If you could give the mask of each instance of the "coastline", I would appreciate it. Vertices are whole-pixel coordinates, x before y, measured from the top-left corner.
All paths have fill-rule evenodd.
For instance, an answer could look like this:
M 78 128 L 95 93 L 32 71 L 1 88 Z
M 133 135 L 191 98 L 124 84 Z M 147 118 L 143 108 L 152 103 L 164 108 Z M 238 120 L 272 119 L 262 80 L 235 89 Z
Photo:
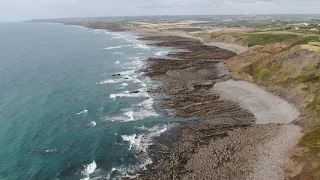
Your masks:
M 155 59 L 149 59 L 151 62 L 149 76 L 162 79 L 169 83 L 168 87 L 157 91 L 170 95 L 173 99 L 170 103 L 165 102 L 166 107 L 180 110 L 175 116 L 182 117 L 196 117 L 201 119 L 195 122 L 180 124 L 180 138 L 174 143 L 172 148 L 168 148 L 162 144 L 157 146 L 170 151 L 157 154 L 162 159 L 156 158 L 153 159 L 154 163 L 148 167 L 148 171 L 143 172 L 139 179 L 170 179 L 174 178 L 193 179 L 206 179 L 212 177 L 219 179 L 255 179 L 284 179 L 284 172 L 282 168 L 284 165 L 284 161 L 291 149 L 295 146 L 302 135 L 298 126 L 291 124 L 299 114 L 297 110 L 283 100 L 282 107 L 290 106 L 288 117 L 292 112 L 295 117 L 289 117 L 290 120 L 284 122 L 280 121 L 282 114 L 274 116 L 279 116 L 279 121 L 258 123 L 261 125 L 254 123 L 258 117 L 252 116 L 252 110 L 245 107 L 234 99 L 223 99 L 219 98 L 219 93 L 209 93 L 210 89 L 215 87 L 216 83 L 223 82 L 231 78 L 225 73 L 221 76 L 216 76 L 221 73 L 217 67 L 218 62 L 225 61 L 229 58 L 221 56 L 216 50 L 213 56 L 209 56 L 190 53 L 183 52 L 178 55 L 170 53 L 168 57 L 177 57 L 184 60 L 182 64 L 169 62 L 171 60 Z M 181 46 L 181 42 L 188 45 L 191 40 L 184 37 L 175 37 L 165 38 L 161 36 L 155 36 L 151 38 L 141 38 L 144 40 L 161 41 L 150 45 L 163 46 L 172 46 L 193 51 L 193 48 Z M 193 68 L 204 71 L 209 74 L 202 76 L 201 72 L 193 71 Z M 261 99 L 256 103 L 270 103 Z M 252 91 L 264 91 L 258 87 Z M 206 46 L 201 41 L 197 46 Z M 198 62 L 201 64 L 205 63 L 207 65 L 199 67 Z M 244 84 L 242 90 L 246 89 L 248 85 Z M 276 96 L 270 95 L 269 99 L 276 98 Z M 193 61 L 188 66 L 188 60 Z M 266 104 L 266 111 L 268 112 L 268 104 Z M 170 67 L 165 65 L 170 63 Z M 212 101 L 206 99 L 216 99 Z M 215 65 L 210 67 L 211 63 Z M 203 47 L 199 49 L 207 49 Z M 228 108 L 220 108 L 224 106 Z M 154 153 L 155 150 L 150 150 Z
M 178 36 L 165 32 L 152 31 L 148 32 L 130 31 L 141 36 L 140 40 L 150 41 L 152 46 L 168 47 L 186 50 L 185 52 L 179 52 L 169 53 L 167 58 L 148 58 L 149 68 L 146 76 L 165 82 L 166 86 L 151 90 L 156 93 L 160 93 L 172 97 L 160 103 L 160 108 L 168 108 L 174 110 L 172 116 L 190 118 L 195 120 L 178 124 L 178 128 L 174 128 L 160 136 L 148 150 L 153 162 L 137 179 L 206 179 L 214 177 L 218 179 L 284 179 L 284 173 L 282 169 L 283 163 L 289 152 L 301 137 L 300 128 L 290 123 L 272 122 L 275 124 L 255 124 L 257 119 L 252 111 L 244 107 L 234 99 L 222 99 L 220 94 L 212 90 L 217 83 L 224 82 L 232 78 L 225 71 L 220 70 L 228 59 L 235 55 L 245 51 L 245 49 L 233 49 L 223 44 L 219 47 L 218 43 L 205 43 L 196 38 Z M 174 139 L 172 134 L 176 135 Z

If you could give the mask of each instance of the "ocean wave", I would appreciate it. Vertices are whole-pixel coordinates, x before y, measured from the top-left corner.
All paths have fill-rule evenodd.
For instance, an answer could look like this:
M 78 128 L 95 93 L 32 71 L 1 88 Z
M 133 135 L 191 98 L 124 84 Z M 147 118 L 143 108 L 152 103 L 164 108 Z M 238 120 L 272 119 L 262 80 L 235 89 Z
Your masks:
M 141 82 L 142 81 L 138 80 L 138 76 L 142 75 L 140 74 L 141 73 L 137 74 L 136 74 L 134 69 L 132 70 L 123 71 L 118 73 L 116 74 L 118 74 L 123 78 L 121 79 L 109 79 L 98 82 L 96 84 L 102 85 L 105 84 L 112 84 L 121 83 L 127 81 L 131 81 L 135 83 L 137 82 Z M 115 63 L 121 63 L 118 61 L 116 62 Z
M 113 34 L 115 35 L 111 38 L 114 39 L 125 39 L 126 37 L 122 35 L 117 34 Z
M 85 114 L 86 116 L 88 113 L 88 109 L 87 111 L 86 109 L 82 111 L 77 113 L 77 115 Z
M 119 49 L 125 47 L 129 47 L 133 45 L 123 45 L 121 46 L 117 46 L 104 48 L 102 49 L 106 50 Z
M 121 86 L 124 87 L 128 86 L 128 84 L 126 83 L 122 83 Z
M 139 42 L 133 47 L 135 48 L 146 49 L 150 49 L 150 47 L 145 44 L 143 44 Z
M 133 121 L 134 120 L 133 113 L 135 112 L 132 111 L 130 111 L 123 114 L 126 115 L 129 119 L 126 121 Z
M 165 56 L 170 52 L 168 51 L 160 51 L 154 54 L 157 56 Z
M 122 76 L 126 76 L 127 79 L 129 75 L 134 75 L 135 74 L 135 70 L 129 70 L 127 71 L 123 71 L 118 73 L 122 75 Z
M 119 97 L 150 97 L 149 94 L 141 89 L 137 90 L 139 92 L 133 93 L 129 91 L 125 91 L 118 93 L 114 94 L 110 94 L 110 98 L 114 100 L 115 100 Z
M 149 131 L 143 134 L 142 134 L 122 135 L 121 137 L 123 141 L 128 142 L 129 147 L 128 150 L 132 150 L 136 151 L 139 155 L 142 161 L 140 165 L 139 164 L 139 169 L 146 169 L 146 166 L 152 163 L 152 160 L 148 157 L 147 152 L 147 148 L 154 143 L 152 143 L 154 138 L 159 136 L 168 129 L 168 126 L 166 125 L 161 126 L 157 125 L 153 127 L 147 130 Z
M 57 149 L 48 149 L 44 151 L 47 153 L 52 153 L 58 151 Z
M 104 117 L 104 120 L 107 121 L 113 121 L 128 122 L 133 121 L 142 120 L 146 118 L 155 117 L 159 117 L 160 115 L 156 113 L 156 112 L 153 107 L 154 102 L 152 98 L 149 95 L 149 98 L 138 104 L 133 106 L 132 108 L 122 109 L 121 111 L 122 113 L 118 115 L 114 116 L 108 116 Z
M 98 124 L 95 122 L 95 121 L 92 121 L 88 124 L 86 125 L 94 127 Z
M 133 78 L 127 75 L 126 75 L 121 79 L 109 79 L 99 82 L 95 83 L 99 85 L 110 84 L 117 84 L 122 83 L 121 86 L 127 86 L 127 84 L 122 82 L 130 82 L 130 81 L 134 83 L 140 83 L 142 82 L 134 77 Z M 145 87 L 145 85 L 142 86 Z
M 107 31 L 105 29 L 104 33 L 107 34 L 113 34 L 113 32 Z
M 95 83 L 99 85 L 109 84 L 113 84 L 120 83 L 124 81 L 126 81 L 126 79 L 109 79 L 102 81 L 98 83 Z
M 86 177 L 83 178 L 79 180 L 90 180 L 90 174 L 94 173 L 95 169 L 96 171 L 97 165 L 95 161 L 93 161 L 93 162 L 89 164 L 84 166 L 84 169 L 81 174 Z
M 140 111 L 137 112 L 136 118 L 141 119 L 143 119 L 149 117 L 157 117 L 160 115 L 158 114 L 157 114 L 153 107 L 154 102 L 153 98 L 150 97 L 150 98 L 138 104 L 139 105 L 136 105 L 141 107 Z
M 133 179 L 137 177 L 138 175 L 139 174 L 133 175 L 136 169 L 135 167 L 130 167 L 121 166 L 117 167 L 113 167 L 108 173 L 107 176 L 97 178 L 99 179 L 99 178 L 103 179 L 107 179 L 107 180 L 111 179 L 111 176 L 115 174 L 116 175 L 117 175 L 121 174 L 121 178 L 129 179 Z M 112 178 L 115 179 L 120 179 L 118 178 Z

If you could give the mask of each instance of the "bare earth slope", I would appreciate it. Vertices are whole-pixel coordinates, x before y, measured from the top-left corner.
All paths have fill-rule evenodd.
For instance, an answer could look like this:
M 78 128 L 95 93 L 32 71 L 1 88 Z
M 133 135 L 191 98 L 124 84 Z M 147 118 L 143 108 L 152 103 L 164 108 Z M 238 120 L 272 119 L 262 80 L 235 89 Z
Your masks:
M 319 159 L 320 148 L 318 144 L 320 141 L 320 128 L 319 124 L 320 110 L 320 47 L 306 44 L 273 43 L 262 46 L 256 46 L 251 48 L 246 52 L 230 59 L 226 64 L 232 71 L 232 77 L 240 80 L 244 80 L 255 83 L 261 86 L 264 86 L 266 90 L 275 94 L 287 100 L 300 110 L 301 114 L 300 118 L 295 123 L 302 127 L 305 133 L 306 133 L 295 148 L 294 153 L 286 165 L 286 178 L 298 180 L 313 179 L 319 179 L 320 167 L 320 157 Z

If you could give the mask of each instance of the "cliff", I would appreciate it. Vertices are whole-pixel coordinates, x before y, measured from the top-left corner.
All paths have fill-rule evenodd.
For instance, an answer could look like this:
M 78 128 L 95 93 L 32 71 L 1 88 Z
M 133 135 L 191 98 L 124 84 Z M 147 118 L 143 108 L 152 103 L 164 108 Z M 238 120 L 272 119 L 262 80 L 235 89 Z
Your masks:
M 244 80 L 255 83 L 266 88 L 266 90 L 284 98 L 300 109 L 302 115 L 295 123 L 303 128 L 306 133 L 292 153 L 291 158 L 287 160 L 286 174 L 288 179 L 318 179 L 320 170 L 320 157 L 319 159 L 320 148 L 319 144 L 320 140 L 320 128 L 319 124 L 320 110 L 320 47 L 313 43 L 294 43 L 283 42 L 279 43 L 270 43 L 264 46 L 258 45 L 254 46 L 244 53 L 230 59 L 225 65 L 231 69 L 233 78 Z

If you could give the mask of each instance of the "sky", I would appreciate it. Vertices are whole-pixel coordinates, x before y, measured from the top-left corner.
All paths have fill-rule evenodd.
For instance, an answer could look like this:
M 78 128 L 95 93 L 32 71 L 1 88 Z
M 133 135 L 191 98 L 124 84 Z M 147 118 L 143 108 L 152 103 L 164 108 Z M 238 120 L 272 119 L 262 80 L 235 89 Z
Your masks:
M 149 15 L 216 15 L 239 14 L 320 14 L 320 0 L 0 0 L 0 22 L 11 21 L 21 21 L 33 19 L 63 18 L 78 17 L 90 17 L 113 16 L 126 16 Z

